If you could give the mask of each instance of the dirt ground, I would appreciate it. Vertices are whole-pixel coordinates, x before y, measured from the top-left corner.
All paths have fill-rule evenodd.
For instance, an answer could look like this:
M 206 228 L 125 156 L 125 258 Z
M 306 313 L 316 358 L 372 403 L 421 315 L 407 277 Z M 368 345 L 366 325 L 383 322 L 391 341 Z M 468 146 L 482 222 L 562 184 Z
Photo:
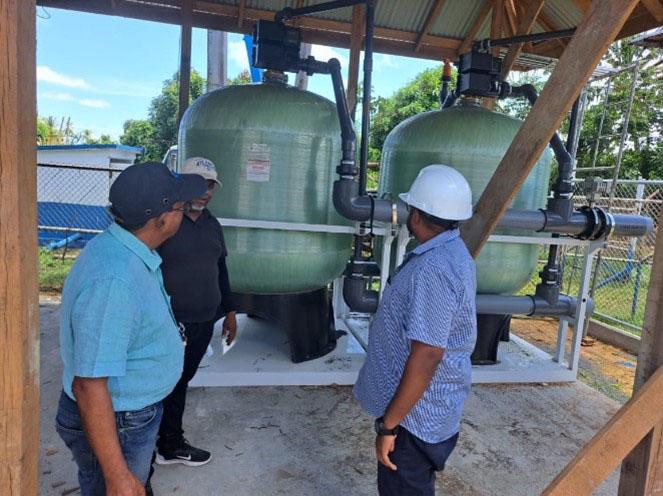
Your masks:
M 367 496 L 376 494 L 372 420 L 358 406 L 349 387 L 225 387 L 193 389 L 188 397 L 185 430 L 192 443 L 211 449 L 214 458 L 210 464 L 199 468 L 179 466 L 158 467 L 154 480 L 156 495 L 209 496 L 263 496 L 282 495 Z M 438 493 L 462 496 L 532 496 L 540 493 L 580 449 L 609 419 L 620 406 L 617 402 L 577 381 L 561 385 L 482 385 L 474 386 L 466 404 L 459 443 L 437 484 Z M 79 494 L 75 464 L 55 431 L 53 421 L 61 388 L 61 363 L 57 340 L 59 304 L 44 302 L 41 306 L 41 361 L 40 496 L 62 496 Z M 595 494 L 602 496 L 616 494 L 618 474 L 613 474 Z
M 582 346 L 579 368 L 579 378 L 593 388 L 622 403 L 629 399 L 632 392 L 637 361 L 637 357 L 617 347 L 596 340 L 592 346 Z M 510 331 L 549 353 L 554 352 L 556 345 L 558 320 L 546 318 L 540 319 L 524 319 L 513 318 Z M 567 353 L 570 353 L 573 328 L 570 326 L 567 338 Z

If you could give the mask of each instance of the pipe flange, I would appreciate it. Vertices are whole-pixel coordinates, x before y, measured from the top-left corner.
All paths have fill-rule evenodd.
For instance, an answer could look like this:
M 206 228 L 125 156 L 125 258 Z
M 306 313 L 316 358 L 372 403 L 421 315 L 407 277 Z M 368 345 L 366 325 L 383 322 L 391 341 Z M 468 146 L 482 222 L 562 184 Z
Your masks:
M 598 213 L 597 214 L 597 209 L 587 206 L 583 206 L 578 210 L 585 215 L 587 219 L 587 226 L 584 231 L 578 234 L 576 238 L 583 240 L 591 240 L 596 239 L 595 236 L 601 224 Z

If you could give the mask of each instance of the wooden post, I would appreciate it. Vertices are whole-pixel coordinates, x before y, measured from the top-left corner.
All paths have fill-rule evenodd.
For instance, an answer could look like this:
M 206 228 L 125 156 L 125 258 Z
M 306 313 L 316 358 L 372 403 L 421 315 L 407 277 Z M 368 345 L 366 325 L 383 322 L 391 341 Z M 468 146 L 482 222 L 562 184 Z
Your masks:
M 655 372 L 659 367 L 663 366 L 663 231 L 663 213 L 659 219 L 659 228 L 657 233 L 654 256 L 646 307 L 634 387 L 634 394 L 641 389 L 643 385 Z M 659 494 L 663 494 L 663 424 L 659 424 L 636 447 L 623 462 L 619 487 L 619 496 L 641 496 Z
M 474 216 L 463 226 L 463 237 L 471 253 L 476 257 L 522 185 L 562 120 L 607 49 L 637 4 L 637 0 L 605 0 L 600 2 L 593 2 L 591 8 L 578 27 L 576 33 L 564 52 L 542 92 L 500 163 L 475 208 Z
M 358 95 L 357 96 L 358 88 L 359 64 L 360 55 L 363 43 L 364 29 L 364 11 L 362 5 L 358 5 L 353 8 L 352 28 L 351 37 L 350 58 L 348 72 L 347 94 L 348 106 L 351 117 L 355 118 Z
M 179 83 L 179 96 L 178 119 L 178 125 L 181 120 L 184 113 L 188 107 L 189 103 L 190 85 L 191 61 L 192 28 L 193 8 L 193 0 L 182 0 L 181 7 L 181 33 L 180 56 Z
M 207 30 L 207 92 L 222 88 L 226 85 L 227 75 L 227 33 L 223 31 Z
M 0 0 L 0 147 L 0 368 L 0 446 L 0 494 L 10 496 L 36 496 L 38 487 L 39 409 L 39 317 L 37 271 L 36 116 L 36 97 L 35 0 Z

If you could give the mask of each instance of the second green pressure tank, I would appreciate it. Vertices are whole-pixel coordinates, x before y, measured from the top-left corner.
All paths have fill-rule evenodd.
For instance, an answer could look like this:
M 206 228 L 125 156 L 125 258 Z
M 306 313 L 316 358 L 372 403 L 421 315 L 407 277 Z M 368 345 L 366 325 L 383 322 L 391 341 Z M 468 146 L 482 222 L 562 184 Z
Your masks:
M 400 124 L 387 136 L 383 149 L 379 190 L 379 194 L 396 198 L 399 193 L 407 191 L 421 169 L 429 164 L 445 164 L 457 169 L 468 181 L 472 190 L 474 204 L 478 200 L 521 125 L 522 121 L 487 109 L 474 102 L 461 100 L 456 106 L 441 110 L 423 113 L 410 118 Z M 537 265 L 538 245 L 490 242 L 484 247 L 477 260 L 477 273 L 478 293 L 487 294 L 515 293 L 526 285 Z M 509 208 L 535 210 L 545 206 L 549 184 L 551 164 L 551 153 L 547 148 Z M 516 231 L 498 230 L 494 234 L 523 234 Z

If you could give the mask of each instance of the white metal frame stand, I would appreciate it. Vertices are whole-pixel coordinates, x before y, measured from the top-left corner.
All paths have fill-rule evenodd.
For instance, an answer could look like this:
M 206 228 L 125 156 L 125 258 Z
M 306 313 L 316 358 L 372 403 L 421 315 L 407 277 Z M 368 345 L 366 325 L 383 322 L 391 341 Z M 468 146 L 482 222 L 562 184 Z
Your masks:
M 605 241 L 586 241 L 562 237 L 557 238 L 545 237 L 493 235 L 489 238 L 489 242 L 546 245 L 554 245 L 579 246 L 583 248 L 583 269 L 577 297 L 579 302 L 573 317 L 560 318 L 557 335 L 556 352 L 550 355 L 524 340 L 512 335 L 511 340 L 523 353 L 533 359 L 524 367 L 505 359 L 502 364 L 473 367 L 473 383 L 504 383 L 561 382 L 576 381 L 581 348 L 582 331 L 587 311 L 593 261 L 596 251 L 604 247 Z M 351 332 L 365 350 L 368 345 L 368 326 L 370 315 L 351 312 L 345 303 L 343 296 L 343 280 L 341 276 L 333 282 L 332 301 L 336 328 Z M 393 243 L 396 242 L 396 266 L 402 263 L 410 237 L 406 226 L 393 226 L 377 222 L 373 229 L 373 234 L 384 238 L 384 246 L 381 259 L 380 292 L 386 286 L 390 270 Z M 361 228 L 358 222 L 353 226 L 310 224 L 219 218 L 222 226 L 231 227 L 345 234 L 358 234 Z M 573 325 L 574 331 L 570 355 L 567 361 L 565 348 L 569 324 Z

